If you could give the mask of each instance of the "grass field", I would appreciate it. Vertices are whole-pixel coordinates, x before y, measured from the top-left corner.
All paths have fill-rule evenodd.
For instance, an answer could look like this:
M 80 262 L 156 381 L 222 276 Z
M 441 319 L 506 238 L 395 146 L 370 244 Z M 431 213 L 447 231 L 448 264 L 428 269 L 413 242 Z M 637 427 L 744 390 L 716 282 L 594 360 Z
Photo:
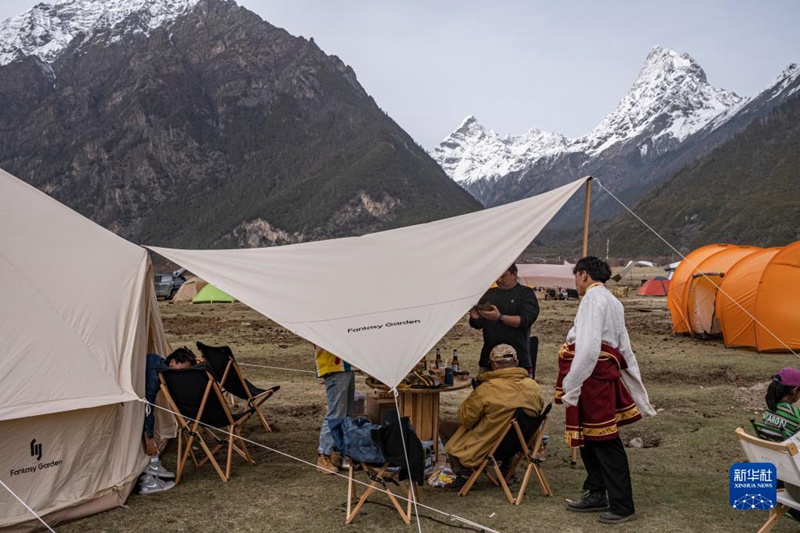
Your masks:
M 671 335 L 665 298 L 623 297 L 628 326 L 651 399 L 659 415 L 622 429 L 623 442 L 641 436 L 645 447 L 627 449 L 631 465 L 638 520 L 614 528 L 619 531 L 756 531 L 766 519 L 767 512 L 731 510 L 728 504 L 728 470 L 731 464 L 745 459 L 732 433 L 737 426 L 749 427 L 749 419 L 761 410 L 767 379 L 782 366 L 799 365 L 791 354 L 759 354 L 750 351 L 725 349 L 720 342 L 699 342 Z M 395 512 L 379 504 L 369 504 L 350 527 L 344 524 L 345 478 L 321 475 L 309 465 L 253 445 L 255 467 L 235 460 L 232 479 L 224 485 L 209 466 L 196 471 L 190 466 L 184 480 L 170 492 L 147 496 L 132 495 L 126 506 L 58 527 L 62 532 L 213 531 L 413 531 L 417 525 L 405 526 Z M 569 466 L 569 452 L 563 441 L 563 408 L 555 407 L 551 416 L 549 453 L 543 467 L 556 496 L 546 499 L 533 480 L 520 507 L 509 505 L 501 491 L 482 480 L 466 498 L 427 486 L 421 490 L 421 503 L 501 531 L 585 532 L 603 530 L 593 514 L 577 515 L 564 511 L 564 499 L 579 497 L 584 471 Z M 161 309 L 168 337 L 173 347 L 196 342 L 231 345 L 243 363 L 313 371 L 313 352 L 310 344 L 240 304 L 206 306 L 163 303 Z M 313 463 L 321 418 L 325 409 L 324 388 L 314 374 L 244 366 L 247 377 L 258 384 L 279 383 L 283 389 L 267 403 L 266 414 L 275 431 L 267 436 L 255 422 L 248 425 L 245 436 L 272 448 Z M 540 337 L 538 380 L 548 396 L 552 397 L 556 368 L 556 354 L 577 309 L 577 301 L 545 301 L 533 332 Z M 463 318 L 439 344 L 445 354 L 457 347 L 463 366 L 475 373 L 481 341 L 479 332 L 471 330 Z M 454 531 L 463 525 L 442 514 L 421 509 L 423 531 Z M 470 391 L 466 390 L 443 395 L 442 418 L 452 418 L 459 403 Z M 170 444 L 163 455 L 165 466 L 175 466 L 175 444 Z M 773 531 L 795 531 L 798 524 L 785 517 Z M 363 374 L 357 380 L 359 389 L 367 393 Z M 371 499 L 381 504 L 389 501 L 380 494 Z

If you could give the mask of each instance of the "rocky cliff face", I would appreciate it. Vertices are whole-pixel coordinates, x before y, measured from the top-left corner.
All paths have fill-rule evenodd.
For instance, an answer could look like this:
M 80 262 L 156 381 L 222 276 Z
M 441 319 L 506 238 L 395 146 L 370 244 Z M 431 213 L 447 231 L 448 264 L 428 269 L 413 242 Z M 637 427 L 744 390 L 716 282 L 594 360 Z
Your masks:
M 469 212 L 481 206 L 445 175 L 436 163 L 376 105 L 359 83 L 354 72 L 337 57 L 324 54 L 312 40 L 294 37 L 232 2 L 221 0 L 143 0 L 111 2 L 86 0 L 38 7 L 0 27 L 0 136 L 0 166 L 112 230 L 136 242 L 186 247 L 267 245 L 357 234 Z M 98 17 L 96 9 L 100 3 L 107 9 Z

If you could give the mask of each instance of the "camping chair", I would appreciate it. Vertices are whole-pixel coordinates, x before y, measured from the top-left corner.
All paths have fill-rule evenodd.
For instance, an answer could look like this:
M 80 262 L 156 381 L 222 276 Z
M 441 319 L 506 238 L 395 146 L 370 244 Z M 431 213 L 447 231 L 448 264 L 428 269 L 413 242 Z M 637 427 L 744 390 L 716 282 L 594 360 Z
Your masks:
M 231 349 L 227 346 L 212 347 L 199 342 L 195 343 L 205 359 L 211 366 L 212 373 L 222 389 L 227 393 L 246 402 L 247 410 L 244 414 L 245 420 L 255 414 L 268 434 L 271 430 L 260 409 L 261 405 L 280 389 L 280 384 L 264 389 L 257 387 L 245 379 Z
M 544 496 L 553 496 L 548 480 L 540 467 L 542 461 L 536 456 L 541 447 L 548 416 L 553 404 L 547 404 L 540 414 L 535 417 L 531 417 L 525 413 L 523 409 L 518 408 L 504 431 L 486 455 L 459 492 L 459 496 L 466 496 L 483 472 L 495 486 L 502 486 L 508 500 L 515 505 L 520 505 L 532 473 L 535 473 Z M 527 461 L 528 465 L 516 497 L 511 493 L 508 482 L 522 459 Z M 508 460 L 513 461 L 505 476 L 500 467 L 500 462 Z M 490 462 L 493 467 L 493 472 L 487 469 Z
M 768 441 L 749 435 L 741 427 L 735 430 L 741 446 L 750 462 L 766 462 L 774 464 L 777 470 L 777 477 L 787 485 L 793 485 L 788 489 L 779 489 L 777 495 L 777 502 L 774 508 L 770 510 L 767 522 L 759 529 L 759 533 L 768 533 L 782 517 L 791 509 L 800 510 L 800 503 L 797 499 L 800 485 L 800 458 L 797 445 L 792 441 L 778 442 Z
M 382 448 L 387 460 L 382 464 L 370 464 L 363 461 L 357 461 L 350 457 L 350 465 L 348 469 L 348 483 L 346 524 L 352 523 L 356 516 L 373 492 L 379 488 L 387 494 L 395 509 L 406 524 L 410 524 L 412 503 L 414 497 L 419 502 L 419 490 L 410 472 L 408 478 L 404 482 L 400 481 L 400 477 L 406 467 L 405 460 L 392 460 L 388 458 L 402 458 L 404 454 L 402 442 L 395 442 L 389 443 L 383 442 Z M 403 432 L 408 450 L 418 447 L 418 456 L 421 461 L 423 456 L 421 443 L 409 426 L 409 418 L 403 418 L 402 422 L 395 420 L 394 424 L 402 423 Z M 355 464 L 359 464 L 370 482 L 368 486 L 359 498 L 355 480 Z M 402 497 L 407 500 L 405 506 L 401 504 L 391 486 L 403 491 Z M 413 455 L 409 451 L 409 462 Z M 353 508 L 356 497 L 358 500 Z M 421 470 L 424 465 L 419 464 Z
M 230 478 L 232 456 L 235 452 L 250 463 L 254 464 L 240 433 L 245 417 L 232 415 L 207 363 L 201 363 L 188 369 L 166 369 L 159 371 L 161 389 L 174 415 L 179 427 L 178 450 L 178 463 L 176 475 L 176 483 L 180 481 L 187 461 L 190 455 L 197 469 L 207 462 L 212 464 L 224 483 Z M 214 456 L 222 450 L 226 455 L 226 467 L 224 472 Z M 205 453 L 205 458 L 198 462 L 192 447 L 196 442 Z M 224 432 L 224 436 L 218 436 L 211 428 L 219 429 Z M 214 441 L 212 449 L 204 437 Z

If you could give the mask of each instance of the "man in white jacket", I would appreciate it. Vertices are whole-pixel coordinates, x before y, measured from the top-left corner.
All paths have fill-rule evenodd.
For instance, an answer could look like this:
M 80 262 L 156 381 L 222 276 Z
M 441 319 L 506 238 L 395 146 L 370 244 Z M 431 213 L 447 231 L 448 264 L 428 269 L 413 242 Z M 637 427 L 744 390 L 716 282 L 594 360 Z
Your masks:
M 566 404 L 566 437 L 568 446 L 580 447 L 582 459 L 588 474 L 583 486 L 586 493 L 580 501 L 568 501 L 567 510 L 575 512 L 601 512 L 599 521 L 607 524 L 622 523 L 635 518 L 635 512 L 628 460 L 624 447 L 619 437 L 618 428 L 655 414 L 641 379 L 638 365 L 625 327 L 623 306 L 603 285 L 612 275 L 606 262 L 591 256 L 579 260 L 573 270 L 578 292 L 582 298 L 574 323 L 559 354 L 559 371 L 556 387 L 556 403 Z

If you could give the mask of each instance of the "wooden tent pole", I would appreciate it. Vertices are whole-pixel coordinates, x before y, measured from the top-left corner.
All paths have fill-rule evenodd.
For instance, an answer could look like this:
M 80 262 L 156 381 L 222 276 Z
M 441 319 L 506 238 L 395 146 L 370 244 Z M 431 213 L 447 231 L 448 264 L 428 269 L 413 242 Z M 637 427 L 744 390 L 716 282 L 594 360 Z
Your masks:
M 585 193 L 584 221 L 583 240 L 582 253 L 581 257 L 586 257 L 588 254 L 588 245 L 589 223 L 591 192 L 592 176 L 587 177 Z

